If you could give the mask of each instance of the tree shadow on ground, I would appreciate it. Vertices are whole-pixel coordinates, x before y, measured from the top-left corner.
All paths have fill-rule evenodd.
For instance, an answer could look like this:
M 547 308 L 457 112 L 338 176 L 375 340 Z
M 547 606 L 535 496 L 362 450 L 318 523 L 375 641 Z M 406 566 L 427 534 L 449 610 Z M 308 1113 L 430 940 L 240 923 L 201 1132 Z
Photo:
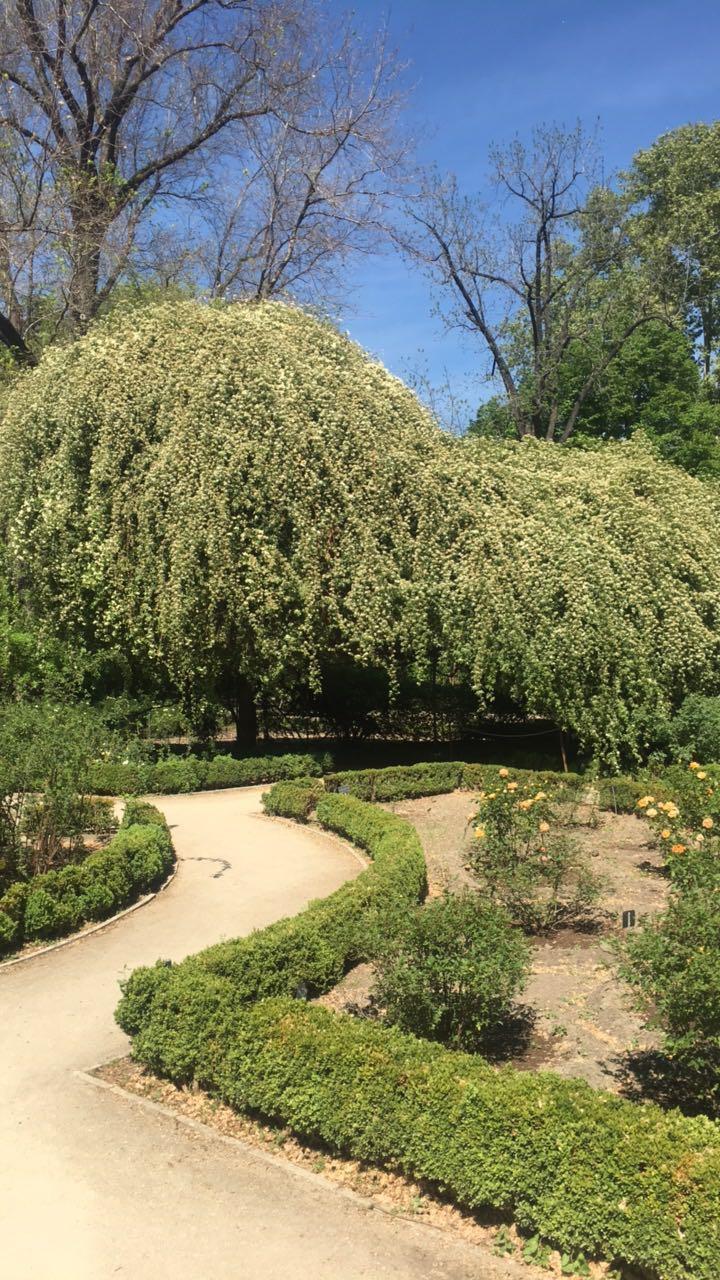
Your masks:
M 651 1101 L 665 1109 L 678 1109 L 688 1116 L 703 1115 L 716 1119 L 720 1116 L 720 1086 L 717 1074 L 701 1073 L 672 1058 L 658 1049 L 629 1051 L 618 1059 L 614 1077 L 619 1083 L 621 1096 L 635 1102 Z

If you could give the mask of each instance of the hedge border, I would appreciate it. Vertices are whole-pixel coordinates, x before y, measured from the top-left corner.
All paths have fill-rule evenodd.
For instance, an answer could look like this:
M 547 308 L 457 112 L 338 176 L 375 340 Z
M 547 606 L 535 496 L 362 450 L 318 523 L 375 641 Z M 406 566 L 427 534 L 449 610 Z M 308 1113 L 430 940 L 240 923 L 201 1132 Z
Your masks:
M 371 1160 L 437 1186 L 464 1208 L 492 1208 L 562 1249 L 605 1258 L 664 1280 L 716 1280 L 720 1247 L 720 1129 L 713 1122 L 623 1100 L 578 1081 L 490 1066 L 483 1060 L 292 999 L 328 990 L 346 968 L 367 953 L 374 927 L 392 928 L 393 913 L 418 897 L 418 836 L 408 822 L 353 796 L 329 792 L 317 797 L 317 821 L 368 851 L 375 861 L 354 881 L 295 917 L 239 940 L 218 944 L 176 966 L 136 970 L 125 984 L 116 1017 L 133 1039 L 133 1055 L 152 1070 L 182 1084 L 194 1080 L 232 1105 L 271 1116 L 305 1137 L 356 1158 Z M 271 791 L 267 809 L 290 817 L 313 802 L 316 780 Z
M 151 805 L 132 800 L 127 803 L 120 829 L 107 846 L 88 855 L 82 862 L 44 873 L 26 882 L 13 882 L 0 898 L 0 952 L 11 954 L 30 942 L 73 935 L 86 924 L 105 922 L 135 904 L 138 898 L 157 889 L 166 879 L 176 863 L 168 826 L 160 812 Z
M 90 769 L 87 787 L 89 792 L 97 796 L 180 794 L 269 783 L 309 776 L 321 777 L 328 758 L 311 753 L 290 753 L 277 756 L 250 757 L 238 759 L 226 754 L 218 754 L 209 760 L 196 756 L 173 756 L 154 762 L 96 762 Z

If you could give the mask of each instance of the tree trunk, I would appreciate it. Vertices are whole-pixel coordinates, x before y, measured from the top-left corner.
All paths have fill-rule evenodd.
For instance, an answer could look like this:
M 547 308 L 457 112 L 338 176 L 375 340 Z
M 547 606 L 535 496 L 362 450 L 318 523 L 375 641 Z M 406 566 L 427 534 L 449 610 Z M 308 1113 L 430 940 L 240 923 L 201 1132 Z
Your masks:
M 76 204 L 72 211 L 72 227 L 70 249 L 72 268 L 69 290 L 68 316 L 73 332 L 83 334 L 96 314 L 98 303 L 101 249 L 106 233 L 106 219 L 102 217 L 102 212 L 88 196 L 87 203 Z
M 6 315 L 0 312 L 0 343 L 8 349 L 18 363 L 34 366 L 38 363 L 34 354 L 27 346 L 22 336 Z
M 236 730 L 236 744 L 239 750 L 251 751 L 256 748 L 258 729 L 258 717 L 253 690 L 248 680 L 243 676 L 238 676 L 233 693 L 232 708 L 232 714 Z

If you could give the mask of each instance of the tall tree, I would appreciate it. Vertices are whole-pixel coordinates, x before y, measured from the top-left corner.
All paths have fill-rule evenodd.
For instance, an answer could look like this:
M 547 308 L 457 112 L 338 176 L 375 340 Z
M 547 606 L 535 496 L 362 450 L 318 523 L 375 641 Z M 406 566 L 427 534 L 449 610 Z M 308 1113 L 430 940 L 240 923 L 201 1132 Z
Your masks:
M 579 126 L 569 133 L 555 127 L 535 130 L 530 147 L 516 139 L 508 148 L 491 150 L 492 176 L 500 207 L 491 213 L 478 200 L 462 194 L 454 177 L 432 177 L 408 211 L 409 232 L 400 232 L 400 240 L 409 255 L 423 266 L 440 289 L 441 304 L 447 323 L 480 337 L 491 359 L 491 373 L 501 380 L 517 437 L 534 436 L 564 442 L 572 435 L 586 399 L 631 335 L 658 312 L 655 296 L 634 257 L 623 200 L 598 182 L 599 164 L 595 141 Z M 563 404 L 562 366 L 573 343 L 583 343 L 594 353 L 592 362 L 571 403 Z
M 645 256 L 671 277 L 678 303 L 684 309 L 690 335 L 699 342 L 702 371 L 709 378 L 720 344 L 720 120 L 710 124 L 689 124 L 663 135 L 648 149 L 638 152 L 624 181 L 629 196 L 637 204 L 636 229 L 640 247 Z
M 305 32 L 305 59 L 315 72 L 299 79 L 285 97 L 282 113 L 272 113 L 247 124 L 235 182 L 209 183 L 198 229 L 200 280 L 211 296 L 267 299 L 284 295 L 323 305 L 347 299 L 347 264 L 351 257 L 375 251 L 386 235 L 389 207 L 402 185 L 409 145 L 396 126 L 402 101 L 401 68 L 386 44 L 384 31 L 367 40 L 359 38 L 352 25 L 344 19 Z
M 168 255 L 188 262 L 188 243 L 192 243 L 195 274 L 217 294 L 240 292 L 265 297 L 321 280 L 323 271 L 372 240 L 384 192 L 383 180 L 400 158 L 392 136 L 397 106 L 397 65 L 383 43 L 359 39 L 348 17 L 331 21 L 322 6 L 285 0 L 65 0 L 8 0 L 0 16 L 0 128 L 11 181 L 25 192 L 20 217 L 15 189 L 4 208 L 0 165 L 0 286 L 6 285 L 0 340 L 24 356 L 40 241 L 50 255 L 42 273 L 45 289 L 58 291 L 62 321 L 71 332 L 81 332 L 109 299 L 118 281 L 151 268 L 156 279 L 164 278 Z M 42 206 L 33 207 L 26 194 L 42 192 Z M 169 205 L 188 211 L 174 223 Z

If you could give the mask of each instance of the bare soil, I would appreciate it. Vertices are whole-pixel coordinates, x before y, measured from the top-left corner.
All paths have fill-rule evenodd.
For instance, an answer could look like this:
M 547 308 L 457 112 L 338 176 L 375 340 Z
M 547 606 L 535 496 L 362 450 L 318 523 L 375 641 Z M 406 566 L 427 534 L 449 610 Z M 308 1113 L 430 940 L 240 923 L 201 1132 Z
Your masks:
M 669 886 L 658 854 L 649 842 L 647 825 L 634 815 L 594 814 L 595 825 L 578 826 L 573 833 L 592 860 L 592 867 L 607 883 L 600 904 L 598 932 L 566 930 L 532 942 L 532 971 L 518 1011 L 518 1027 L 524 1031 L 521 1051 L 508 1047 L 512 1063 L 522 1070 L 548 1069 L 563 1076 L 583 1078 L 593 1086 L 620 1092 L 627 1078 L 622 1066 L 625 1056 L 657 1047 L 658 1036 L 643 1026 L 643 1019 L 633 1006 L 631 992 L 617 974 L 616 946 L 622 935 L 622 912 L 635 909 L 638 924 L 643 916 L 664 910 Z M 472 820 L 477 807 L 469 793 L 457 793 L 401 802 L 385 806 L 412 823 L 420 835 L 426 855 L 431 895 L 476 884 L 467 864 Z M 336 988 L 318 1001 L 330 1008 L 372 1016 L 373 967 L 364 964 L 348 974 Z

